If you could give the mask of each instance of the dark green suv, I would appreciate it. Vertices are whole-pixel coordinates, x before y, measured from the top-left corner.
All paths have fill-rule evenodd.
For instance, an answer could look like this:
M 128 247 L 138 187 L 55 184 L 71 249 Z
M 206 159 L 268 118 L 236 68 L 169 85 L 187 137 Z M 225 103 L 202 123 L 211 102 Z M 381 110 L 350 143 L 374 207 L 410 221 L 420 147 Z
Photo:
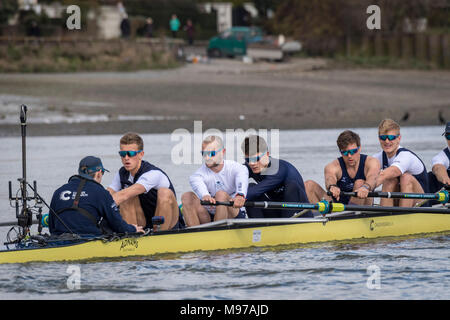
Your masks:
M 264 40 L 264 35 L 262 29 L 258 27 L 233 27 L 229 29 L 214 37 L 209 40 L 209 44 L 207 49 L 207 53 L 209 57 L 223 57 L 221 56 L 233 57 L 237 55 L 246 55 L 247 47 L 248 44 L 253 43 L 260 42 Z

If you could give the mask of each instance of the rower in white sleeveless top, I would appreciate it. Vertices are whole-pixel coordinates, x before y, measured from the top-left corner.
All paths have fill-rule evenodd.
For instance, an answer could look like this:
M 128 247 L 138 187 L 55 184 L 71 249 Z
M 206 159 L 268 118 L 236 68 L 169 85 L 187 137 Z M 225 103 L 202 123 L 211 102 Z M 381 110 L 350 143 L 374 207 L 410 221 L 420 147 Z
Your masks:
M 243 207 L 248 187 L 248 181 L 249 177 L 247 168 L 243 165 L 231 160 L 224 160 L 225 150 L 221 137 L 216 136 L 208 136 L 202 143 L 202 154 L 205 161 L 201 167 L 190 177 L 189 181 L 193 191 L 184 193 L 181 198 L 183 207 L 182 212 L 187 226 L 192 226 L 225 219 L 242 218 L 246 218 L 245 210 Z M 234 201 L 234 207 L 218 206 L 201 206 L 200 199 L 204 201 L 209 201 L 214 204 L 217 201 Z
M 428 191 L 428 177 L 426 168 L 423 162 L 416 154 L 409 150 L 400 146 L 401 137 L 400 132 L 400 127 L 393 119 L 385 119 L 380 124 L 378 129 L 380 146 L 384 150 L 372 156 L 380 162 L 382 170 L 376 181 L 376 186 L 383 185 L 382 190 L 384 192 L 424 193 Z M 380 204 L 383 206 L 390 206 L 397 205 L 397 199 L 399 206 L 406 207 L 412 207 L 420 200 L 410 199 L 398 199 L 382 198 Z

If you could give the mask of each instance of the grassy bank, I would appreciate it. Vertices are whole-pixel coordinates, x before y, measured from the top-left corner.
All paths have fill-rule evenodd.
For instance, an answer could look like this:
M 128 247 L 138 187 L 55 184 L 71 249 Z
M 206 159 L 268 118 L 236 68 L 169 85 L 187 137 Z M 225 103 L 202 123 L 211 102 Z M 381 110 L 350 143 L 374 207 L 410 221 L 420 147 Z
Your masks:
M 0 72 L 11 73 L 67 72 L 90 71 L 130 71 L 150 69 L 160 69 L 177 67 L 179 64 L 172 52 L 161 47 L 153 47 L 147 44 L 142 44 L 126 41 L 120 41 L 96 43 L 91 43 L 87 42 L 81 43 L 44 43 L 35 41 L 25 44 L 9 44 L 0 46 Z

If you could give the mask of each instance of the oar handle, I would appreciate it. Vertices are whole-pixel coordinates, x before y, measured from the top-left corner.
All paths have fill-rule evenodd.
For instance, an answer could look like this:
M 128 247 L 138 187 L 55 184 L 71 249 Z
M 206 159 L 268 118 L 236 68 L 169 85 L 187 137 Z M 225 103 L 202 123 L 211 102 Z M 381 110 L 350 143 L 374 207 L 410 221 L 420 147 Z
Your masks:
M 232 201 L 220 202 L 222 201 L 217 201 L 214 203 L 207 201 L 202 200 L 200 201 L 201 205 L 217 206 L 221 205 L 228 206 L 233 206 L 234 204 L 234 202 Z

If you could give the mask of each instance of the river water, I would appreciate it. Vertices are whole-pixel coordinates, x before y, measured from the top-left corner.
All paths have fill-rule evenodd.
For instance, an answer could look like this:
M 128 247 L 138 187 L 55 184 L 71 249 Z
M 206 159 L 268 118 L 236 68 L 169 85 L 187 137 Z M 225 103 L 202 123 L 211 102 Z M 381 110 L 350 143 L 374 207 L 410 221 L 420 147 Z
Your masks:
M 0 299 L 149 299 L 153 300 L 176 299 L 272 299 L 276 300 L 311 299 L 450 299 L 450 233 L 419 237 L 352 241 L 266 248 L 164 255 L 121 261 L 78 263 L 33 263 L 18 265 L 0 265 Z M 104 176 L 103 184 L 108 185 L 121 163 L 117 153 L 119 136 L 79 136 L 27 137 L 27 180 L 38 180 L 38 191 L 48 203 L 53 191 L 76 172 L 79 160 L 86 155 L 100 156 L 105 167 L 112 171 Z M 341 129 L 269 132 L 274 145 L 279 137 L 279 156 L 296 165 L 305 180 L 312 179 L 323 185 L 323 167 L 333 159 L 339 156 L 335 142 Z M 196 164 L 174 164 L 172 153 L 175 148 L 180 148 L 180 141 L 169 134 L 143 134 L 145 145 L 145 159 L 161 168 L 168 174 L 175 186 L 179 200 L 182 193 L 189 190 L 188 177 L 200 165 Z M 20 137 L 1 138 L 0 149 L 0 222 L 15 220 L 15 210 L 9 206 L 7 181 L 13 181 L 14 193 L 18 188 L 17 178 L 22 176 Z M 419 155 L 430 170 L 432 157 L 446 145 L 441 135 L 443 127 L 404 127 L 402 131 L 402 146 L 409 148 Z M 379 150 L 376 128 L 356 128 L 362 139 L 362 152 L 371 155 Z M 74 267 L 80 271 L 81 281 L 77 287 L 70 284 L 69 277 Z M 379 282 L 373 282 L 370 277 L 372 270 L 378 270 Z M 0 227 L 0 238 L 3 244 L 8 228 Z

